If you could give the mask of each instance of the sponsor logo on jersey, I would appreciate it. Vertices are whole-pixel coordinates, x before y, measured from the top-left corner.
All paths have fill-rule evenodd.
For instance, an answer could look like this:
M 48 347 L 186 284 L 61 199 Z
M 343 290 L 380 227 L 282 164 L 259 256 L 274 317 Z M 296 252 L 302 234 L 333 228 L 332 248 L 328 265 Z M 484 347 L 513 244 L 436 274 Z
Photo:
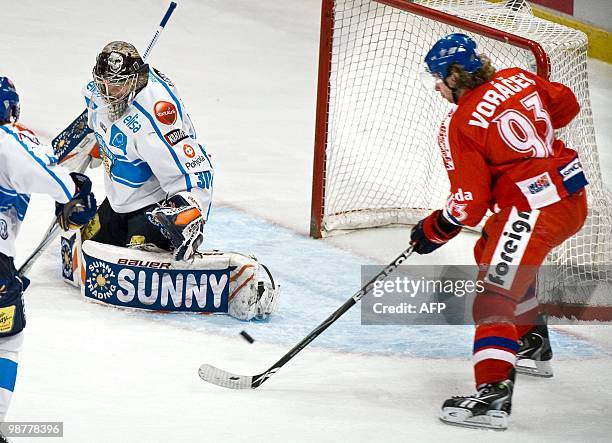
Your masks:
M 441 125 L 438 135 L 438 143 L 441 154 L 443 159 L 444 165 L 447 171 L 454 170 L 455 168 L 450 146 L 448 138 L 448 129 L 451 118 L 454 112 L 454 110 L 448 114 L 446 118 Z
M 583 172 L 582 165 L 579 159 L 575 157 L 575 159 L 559 170 L 559 171 L 563 178 L 563 180 L 567 180 L 580 173 Z
M 88 262 L 85 289 L 85 296 L 117 306 L 153 310 L 203 312 L 227 312 L 229 299 L 231 267 L 214 270 L 180 269 L 165 269 L 171 263 L 149 262 L 125 258 L 119 259 L 117 264 L 101 260 L 84 254 L 85 261 Z
M 568 194 L 572 194 L 577 191 L 581 189 L 588 184 L 588 182 L 584 174 L 581 162 L 578 158 L 576 158 L 563 167 L 559 169 L 559 173 L 560 173 L 563 179 L 563 184 Z
M 538 177 L 532 182 L 528 184 L 528 189 L 531 194 L 536 194 L 542 191 L 551 186 L 550 178 L 547 173 Z
M 169 102 L 165 101 L 157 101 L 154 106 L 154 112 L 156 117 L 158 121 L 165 125 L 171 125 L 175 123 L 177 119 L 177 110 L 175 105 Z
M 3 238 L 1 239 L 5 240 L 7 239 L 9 235 L 8 226 L 5 220 L 4 219 L 0 219 L 0 238 Z
M 174 129 L 164 135 L 165 140 L 172 146 L 174 146 L 181 141 L 189 137 L 182 129 Z
M 128 140 L 126 134 L 121 131 L 117 126 L 113 124 L 111 128 L 110 141 L 110 145 L 122 151 L 127 156 L 127 144 Z
M 560 197 L 554 184 L 548 172 L 543 173 L 538 175 L 516 183 L 523 194 L 532 208 L 538 208 L 546 206 L 556 202 L 560 200 Z
M 207 159 L 203 156 L 201 155 L 189 162 L 185 162 L 184 165 L 187 169 L 192 169 L 197 167 L 204 163 Z
M 132 133 L 136 133 L 141 129 L 141 125 L 138 121 L 138 117 L 138 113 L 134 115 L 129 115 L 123 119 L 123 122 Z
M 485 276 L 484 281 L 492 285 L 500 287 L 506 290 L 510 290 L 514 281 L 515 276 L 530 239 L 539 214 L 538 210 L 519 212 L 514 208 L 512 208 L 510 215 L 504 226 L 503 232 L 499 239 L 488 269 Z
M 196 155 L 195 149 L 190 145 L 189 144 L 185 144 L 183 147 L 183 151 L 187 157 L 192 158 Z
M 458 188 L 456 193 L 455 194 L 451 194 L 451 197 L 456 201 L 472 201 L 473 197 L 472 192 L 468 191 L 463 191 L 463 189 L 462 188 Z

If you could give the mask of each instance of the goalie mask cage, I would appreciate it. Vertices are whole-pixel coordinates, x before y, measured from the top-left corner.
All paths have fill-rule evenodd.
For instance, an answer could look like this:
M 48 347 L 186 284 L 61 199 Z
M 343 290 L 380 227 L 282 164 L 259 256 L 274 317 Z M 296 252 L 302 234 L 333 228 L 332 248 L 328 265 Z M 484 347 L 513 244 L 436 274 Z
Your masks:
M 612 319 L 612 224 L 611 199 L 602 182 L 589 97 L 587 70 L 587 37 L 582 32 L 534 17 L 528 3 L 523 0 L 510 0 L 494 4 L 483 0 L 323 0 L 322 13 L 310 235 L 317 238 L 339 231 L 398 224 L 414 224 L 433 209 L 443 207 L 448 196 L 449 185 L 436 141 L 439 126 L 450 106 L 436 93 L 421 86 L 419 75 L 425 70 L 424 55 L 438 39 L 453 32 L 465 32 L 476 40 L 480 52 L 488 55 L 498 69 L 517 66 L 571 87 L 581 104 L 579 116 L 556 134 L 570 147 L 578 151 L 589 182 L 589 216 L 582 230 L 553 251 L 546 261 L 555 269 L 540 281 L 539 297 L 550 313 L 587 319 Z

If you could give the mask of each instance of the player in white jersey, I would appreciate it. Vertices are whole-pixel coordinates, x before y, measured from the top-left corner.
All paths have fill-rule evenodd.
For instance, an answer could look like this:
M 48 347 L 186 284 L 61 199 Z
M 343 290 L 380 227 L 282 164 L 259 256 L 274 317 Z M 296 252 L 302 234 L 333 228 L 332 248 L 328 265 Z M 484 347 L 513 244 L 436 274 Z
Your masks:
M 26 214 L 31 193 L 46 193 L 56 200 L 56 214 L 58 222 L 63 229 L 76 229 L 87 223 L 95 215 L 96 203 L 91 190 L 91 183 L 87 177 L 81 174 L 71 173 L 59 166 L 51 148 L 41 146 L 33 133 L 17 123 L 19 115 L 19 97 L 12 82 L 7 77 L 0 77 L 0 422 L 4 421 L 16 381 L 18 355 L 23 338 L 23 330 L 26 324 L 22 296 L 30 281 L 19 273 L 14 266 L 15 243 L 21 224 Z
M 99 208 L 98 215 L 83 232 L 83 238 L 117 246 L 147 247 L 154 246 L 163 250 L 173 250 L 176 260 L 191 258 L 203 240 L 203 228 L 210 210 L 212 192 L 213 170 L 209 157 L 197 138 L 192 122 L 172 82 L 160 72 L 144 63 L 134 46 L 121 40 L 106 45 L 98 56 L 93 71 L 93 81 L 89 82 L 84 90 L 88 111 L 89 126 L 94 131 L 106 171 L 105 178 L 106 199 Z

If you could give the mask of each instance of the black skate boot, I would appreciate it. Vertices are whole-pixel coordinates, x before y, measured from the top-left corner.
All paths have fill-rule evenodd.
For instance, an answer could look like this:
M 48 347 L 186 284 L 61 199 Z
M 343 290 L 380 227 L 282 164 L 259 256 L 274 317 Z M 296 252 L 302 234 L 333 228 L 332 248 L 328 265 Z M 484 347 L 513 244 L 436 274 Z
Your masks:
M 517 355 L 516 369 L 517 373 L 540 377 L 549 378 L 553 376 L 551 361 L 553 353 L 551 348 L 546 323 L 537 325 L 518 340 L 519 348 Z
M 478 393 L 472 396 L 454 397 L 445 401 L 441 409 L 440 418 L 443 422 L 453 425 L 475 428 L 482 428 L 498 430 L 504 430 L 507 428 L 508 420 L 511 410 L 511 401 L 514 382 L 509 379 L 496 383 L 483 385 L 478 389 Z

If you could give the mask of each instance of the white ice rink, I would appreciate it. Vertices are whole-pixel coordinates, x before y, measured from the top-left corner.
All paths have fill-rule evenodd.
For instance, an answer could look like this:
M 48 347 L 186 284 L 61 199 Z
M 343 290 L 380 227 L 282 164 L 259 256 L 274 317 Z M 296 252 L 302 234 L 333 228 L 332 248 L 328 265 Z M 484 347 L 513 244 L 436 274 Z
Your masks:
M 362 327 L 356 307 L 257 391 L 231 391 L 204 383 L 196 376 L 199 365 L 206 362 L 247 375 L 263 371 L 359 288 L 359 265 L 387 262 L 402 250 L 409 236 L 406 229 L 377 229 L 321 240 L 308 239 L 319 29 L 320 0 L 181 0 L 149 61 L 174 80 L 215 166 L 215 203 L 207 233 L 208 246 L 252 252 L 269 265 L 283 289 L 279 315 L 267 322 L 244 323 L 224 317 L 134 313 L 88 303 L 60 280 L 60 259 L 57 244 L 41 257 L 31 272 L 32 285 L 26 294 L 28 324 L 9 421 L 64 421 L 64 442 L 328 442 L 486 441 L 507 442 L 612 441 L 612 327 L 554 327 L 555 376 L 552 380 L 518 379 L 509 431 L 502 433 L 455 428 L 443 425 L 436 418 L 441 402 L 449 396 L 472 392 L 471 331 L 469 327 Z M 166 0 L 104 1 L 76 0 L 21 0 L 2 4 L 0 16 L 0 74 L 13 78 L 21 98 L 22 121 L 48 141 L 82 111 L 81 87 L 89 78 L 97 53 L 109 40 L 130 40 L 140 49 L 149 41 L 167 4 Z M 612 183 L 612 131 L 609 125 L 612 106 L 612 66 L 589 59 L 591 93 L 603 173 L 609 187 Z M 18 244 L 18 263 L 36 246 L 52 214 L 53 203 L 48 197 L 34 196 Z M 475 237 L 466 233 L 449 246 L 414 262 L 466 262 Z M 245 328 L 257 340 L 251 346 L 238 335 Z M 91 172 L 102 196 L 100 169 Z

